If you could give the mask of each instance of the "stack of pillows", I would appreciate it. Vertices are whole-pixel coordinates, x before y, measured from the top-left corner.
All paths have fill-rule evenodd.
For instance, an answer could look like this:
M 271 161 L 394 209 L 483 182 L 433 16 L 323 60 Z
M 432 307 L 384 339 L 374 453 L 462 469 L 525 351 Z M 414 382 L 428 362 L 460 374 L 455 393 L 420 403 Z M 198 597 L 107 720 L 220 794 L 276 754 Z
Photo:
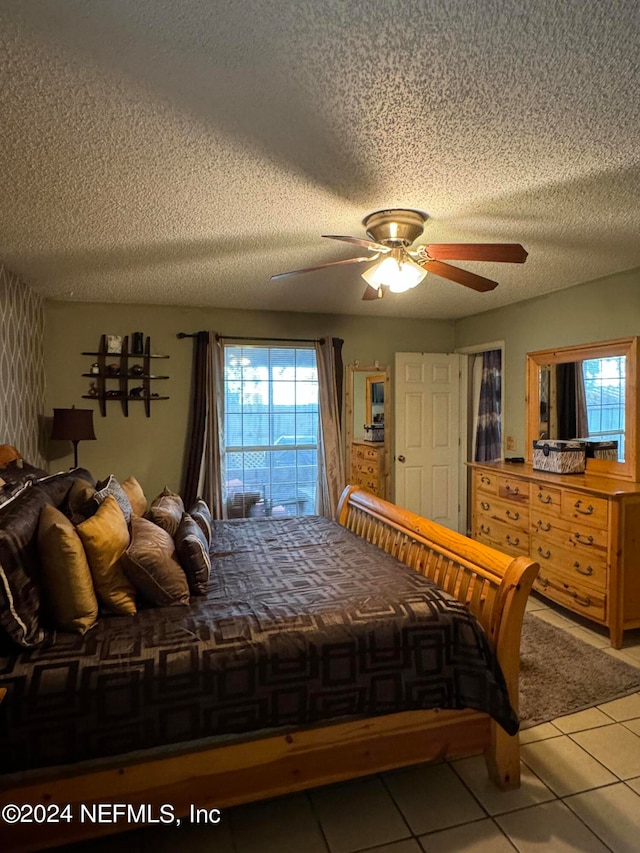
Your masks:
M 38 523 L 37 543 L 42 571 L 42 584 L 53 626 L 58 629 L 83 634 L 96 622 L 99 612 L 127 615 L 135 614 L 139 606 L 189 605 L 191 595 L 204 596 L 210 574 L 211 515 L 206 503 L 200 499 L 187 514 L 180 496 L 166 489 L 151 502 L 150 507 L 138 481 L 132 476 L 121 483 L 113 475 L 95 485 L 81 478 L 74 479 L 64 505 L 67 515 L 50 503 L 42 507 Z

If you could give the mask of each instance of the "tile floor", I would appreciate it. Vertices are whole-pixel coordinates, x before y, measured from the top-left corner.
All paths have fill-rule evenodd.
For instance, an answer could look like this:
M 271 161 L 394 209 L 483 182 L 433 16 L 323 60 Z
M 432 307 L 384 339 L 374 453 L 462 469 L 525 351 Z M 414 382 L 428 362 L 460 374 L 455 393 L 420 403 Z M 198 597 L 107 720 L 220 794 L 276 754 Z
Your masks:
M 510 851 L 574 851 L 636 853 L 640 850 L 640 693 L 522 731 L 522 782 L 520 790 L 501 793 L 488 782 L 483 757 L 418 766 L 225 811 L 218 827 L 151 828 L 72 848 L 75 853 L 116 849 L 121 853 L 158 853 L 175 849 L 221 853 L 357 853 L 506 853 Z M 640 632 L 630 632 L 621 651 L 610 650 L 606 634 L 568 618 L 566 613 L 532 597 L 527 609 L 608 653 L 640 668 Z

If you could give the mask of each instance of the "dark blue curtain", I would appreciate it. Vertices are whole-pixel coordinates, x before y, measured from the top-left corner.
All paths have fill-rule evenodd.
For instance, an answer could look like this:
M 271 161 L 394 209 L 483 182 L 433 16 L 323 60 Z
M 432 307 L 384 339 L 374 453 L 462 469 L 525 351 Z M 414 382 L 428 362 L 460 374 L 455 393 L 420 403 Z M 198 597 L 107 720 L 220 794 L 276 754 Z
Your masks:
M 483 364 L 477 425 L 475 461 L 484 462 L 499 460 L 501 456 L 501 350 L 483 352 Z

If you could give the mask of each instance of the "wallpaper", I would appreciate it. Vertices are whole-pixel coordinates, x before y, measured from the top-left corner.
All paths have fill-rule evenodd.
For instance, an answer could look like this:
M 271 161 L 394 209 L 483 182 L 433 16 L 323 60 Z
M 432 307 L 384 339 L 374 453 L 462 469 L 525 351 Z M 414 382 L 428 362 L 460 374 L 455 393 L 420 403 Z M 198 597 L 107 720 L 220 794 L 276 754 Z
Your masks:
M 0 443 L 15 445 L 30 464 L 44 465 L 39 439 L 44 408 L 44 394 L 45 386 L 43 348 L 44 326 L 44 300 L 25 285 L 19 278 L 0 263 Z

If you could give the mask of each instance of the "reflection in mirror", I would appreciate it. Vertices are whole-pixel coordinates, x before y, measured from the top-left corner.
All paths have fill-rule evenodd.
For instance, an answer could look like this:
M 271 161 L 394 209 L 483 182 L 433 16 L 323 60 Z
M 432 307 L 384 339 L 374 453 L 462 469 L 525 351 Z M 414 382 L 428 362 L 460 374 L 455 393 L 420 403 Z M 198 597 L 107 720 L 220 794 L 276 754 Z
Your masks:
M 613 442 L 612 449 L 607 452 L 606 458 L 625 461 L 625 399 L 626 359 L 623 355 L 608 357 L 539 365 L 539 437 L 543 439 L 586 439 L 590 441 Z
M 348 481 L 384 498 L 391 499 L 390 469 L 392 440 L 391 429 L 392 412 L 390 406 L 390 370 L 383 365 L 363 366 L 356 364 L 346 366 L 345 397 L 345 408 L 346 468 Z

